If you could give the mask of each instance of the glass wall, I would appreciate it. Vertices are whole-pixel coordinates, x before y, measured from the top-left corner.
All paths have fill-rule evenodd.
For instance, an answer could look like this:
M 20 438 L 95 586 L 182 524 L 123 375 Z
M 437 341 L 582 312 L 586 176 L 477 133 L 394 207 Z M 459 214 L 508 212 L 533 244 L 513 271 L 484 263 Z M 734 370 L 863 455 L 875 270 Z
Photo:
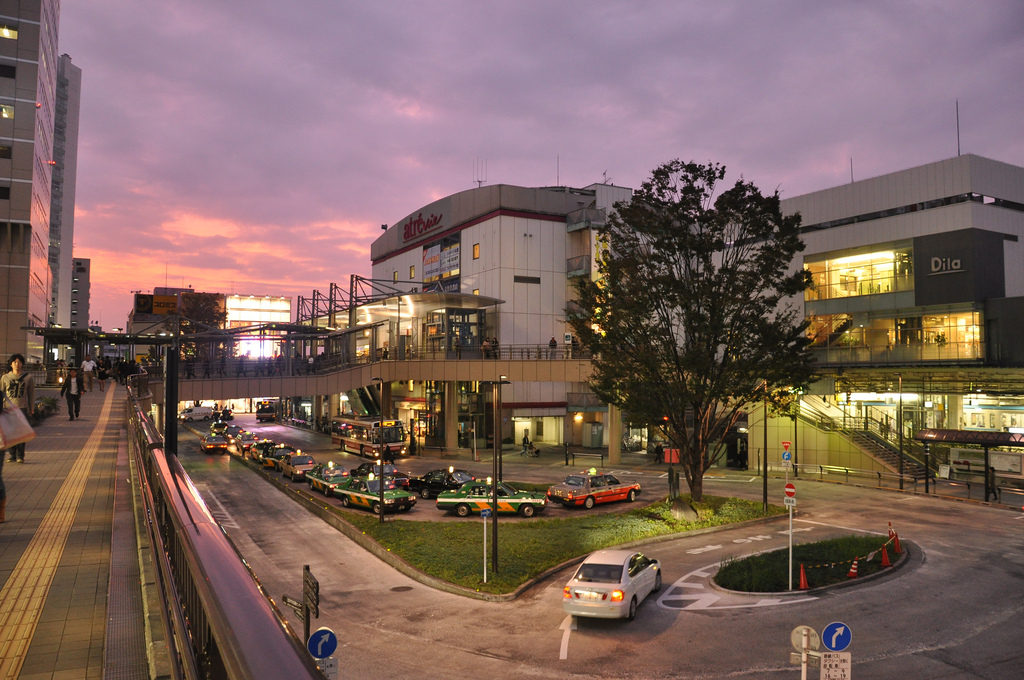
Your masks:
M 981 313 L 976 311 L 956 312 L 863 319 L 861 324 L 850 314 L 814 315 L 808 317 L 809 326 L 807 332 L 812 348 L 819 351 L 819 360 L 832 363 L 887 363 L 926 361 L 981 360 L 984 356 Z
M 914 290 L 913 267 L 913 252 L 911 246 L 897 247 L 891 246 L 887 249 L 873 252 L 839 256 L 834 254 L 823 259 L 805 261 L 805 266 L 812 276 L 813 284 L 805 293 L 805 300 L 824 300 Z

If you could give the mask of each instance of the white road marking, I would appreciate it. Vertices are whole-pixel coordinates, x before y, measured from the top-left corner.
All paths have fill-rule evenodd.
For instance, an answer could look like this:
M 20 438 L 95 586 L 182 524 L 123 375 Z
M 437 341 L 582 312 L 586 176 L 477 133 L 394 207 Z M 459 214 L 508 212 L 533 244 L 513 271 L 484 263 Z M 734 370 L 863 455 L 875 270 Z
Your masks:
M 240 527 L 213 493 L 206 489 L 205 495 L 218 507 L 217 511 L 211 510 L 211 514 L 217 519 L 221 526 L 227 528 L 240 529 Z
M 820 522 L 804 519 L 794 519 L 795 522 L 801 522 L 821 526 L 840 529 L 847 531 L 851 531 L 869 534 L 871 535 L 888 536 L 887 532 L 868 530 L 837 525 Z
M 561 624 L 559 628 L 564 631 L 562 637 L 560 648 L 560 655 L 558 659 L 563 660 L 567 659 L 569 641 L 571 630 L 576 630 L 576 618 L 568 614 Z

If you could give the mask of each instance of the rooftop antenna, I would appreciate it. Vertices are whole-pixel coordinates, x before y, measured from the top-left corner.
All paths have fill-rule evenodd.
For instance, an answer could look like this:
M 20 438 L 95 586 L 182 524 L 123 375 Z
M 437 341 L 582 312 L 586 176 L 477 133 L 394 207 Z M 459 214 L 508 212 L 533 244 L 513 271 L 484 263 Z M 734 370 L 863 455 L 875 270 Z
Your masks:
M 478 158 L 474 160 L 474 177 L 473 182 L 477 183 L 479 189 L 487 180 L 487 160 L 486 158 L 482 160 Z
M 608 185 L 612 180 L 612 179 L 608 177 L 608 171 L 606 170 L 602 173 L 603 179 L 602 185 L 603 184 Z
M 956 104 L 956 123 L 957 145 L 957 154 L 958 158 L 961 154 L 960 133 L 959 119 L 959 115 L 958 98 L 955 100 Z
M 561 186 L 560 181 L 560 156 L 556 154 L 556 186 Z
M 853 161 L 852 157 L 850 157 L 850 158 L 850 168 L 851 184 L 854 183 Z

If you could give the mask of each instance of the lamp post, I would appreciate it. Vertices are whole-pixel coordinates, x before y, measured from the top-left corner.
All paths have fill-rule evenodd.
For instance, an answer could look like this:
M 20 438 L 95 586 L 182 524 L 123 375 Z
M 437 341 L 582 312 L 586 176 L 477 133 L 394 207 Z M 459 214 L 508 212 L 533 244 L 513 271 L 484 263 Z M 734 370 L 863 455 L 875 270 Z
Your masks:
M 768 507 L 768 435 L 767 431 L 769 406 L 768 399 L 768 383 L 767 378 L 764 381 L 764 407 L 763 430 L 763 450 L 764 454 L 762 459 L 763 491 L 763 512 L 767 513 Z
M 384 516 L 385 500 L 385 482 L 384 467 L 383 442 L 379 442 L 381 446 L 380 454 L 378 459 L 380 467 L 379 484 L 379 521 L 382 525 L 385 520 Z M 370 380 L 376 383 L 382 395 L 382 379 L 378 377 L 374 377 Z
M 899 399 L 897 419 L 899 442 L 899 489 L 904 490 L 904 482 L 903 478 L 904 470 L 903 432 L 903 403 L 902 380 L 902 374 L 897 372 L 898 381 Z
M 501 479 L 501 432 L 500 409 L 500 386 L 508 383 L 506 376 L 501 375 L 498 381 L 492 381 L 492 396 L 494 428 L 493 443 L 492 477 L 491 482 L 492 504 L 492 573 L 498 573 L 498 485 Z

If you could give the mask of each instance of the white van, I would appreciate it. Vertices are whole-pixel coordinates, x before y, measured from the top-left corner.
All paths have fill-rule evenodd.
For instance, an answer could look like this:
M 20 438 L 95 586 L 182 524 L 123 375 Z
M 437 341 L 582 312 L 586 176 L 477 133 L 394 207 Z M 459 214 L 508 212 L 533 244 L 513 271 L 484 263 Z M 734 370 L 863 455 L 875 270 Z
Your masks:
M 183 409 L 178 415 L 178 419 L 184 422 L 190 422 L 194 420 L 198 420 L 207 421 L 214 418 L 213 408 L 200 406 Z

